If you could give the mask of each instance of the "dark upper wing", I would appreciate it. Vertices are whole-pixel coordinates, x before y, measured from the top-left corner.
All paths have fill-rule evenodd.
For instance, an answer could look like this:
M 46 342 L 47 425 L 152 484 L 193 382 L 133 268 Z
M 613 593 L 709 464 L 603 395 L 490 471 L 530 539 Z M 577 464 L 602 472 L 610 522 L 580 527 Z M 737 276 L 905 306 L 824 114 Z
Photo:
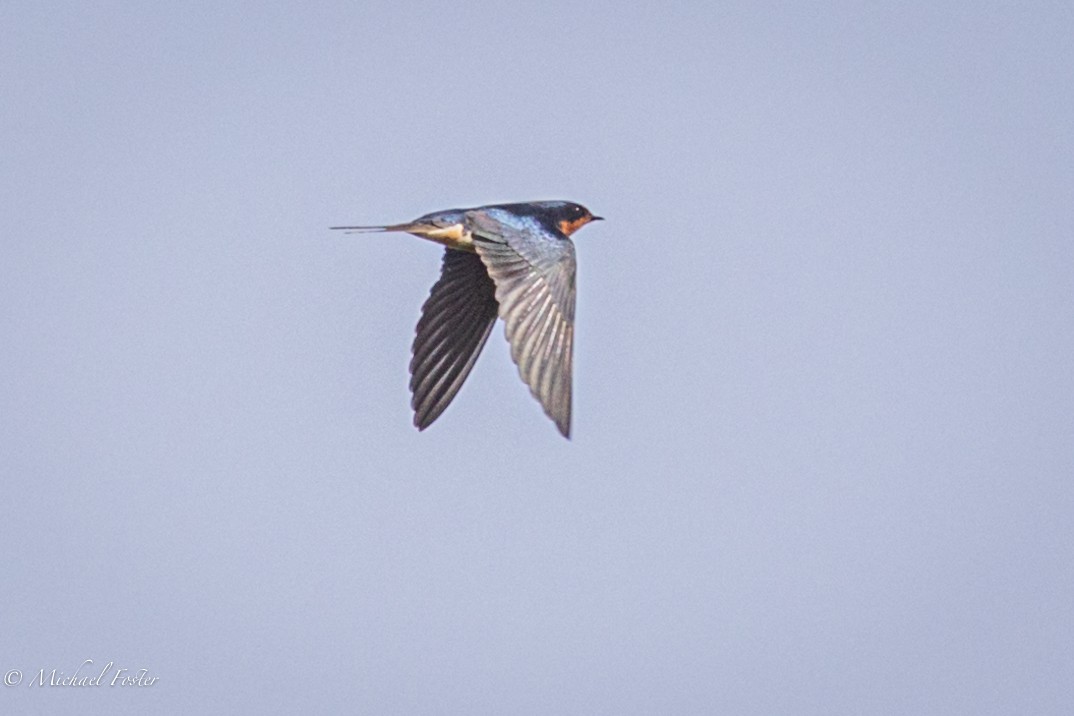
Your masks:
M 447 407 L 466 379 L 487 339 L 497 314 L 494 286 L 483 263 L 476 254 L 448 249 L 444 253 L 441 275 L 423 306 L 412 350 L 413 356 L 410 364 L 412 401 L 414 423 L 420 430 L 429 426 Z
M 476 210 L 466 214 L 468 226 L 473 233 L 474 245 L 495 284 L 495 294 L 514 360 L 524 381 L 563 435 L 569 438 L 571 418 L 571 385 L 576 262 L 573 244 L 565 237 L 550 234 L 532 222 L 491 210 Z

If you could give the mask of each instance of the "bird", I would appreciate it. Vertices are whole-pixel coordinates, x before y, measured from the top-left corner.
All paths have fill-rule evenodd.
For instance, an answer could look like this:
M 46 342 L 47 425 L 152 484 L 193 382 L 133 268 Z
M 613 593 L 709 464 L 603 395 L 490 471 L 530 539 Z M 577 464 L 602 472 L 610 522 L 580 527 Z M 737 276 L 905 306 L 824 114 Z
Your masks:
M 576 258 L 571 236 L 586 224 L 603 219 L 579 204 L 566 201 L 519 202 L 431 212 L 406 223 L 371 226 L 336 226 L 329 229 L 356 233 L 375 232 L 404 232 L 444 245 L 440 275 L 423 305 L 413 341 L 409 370 L 414 424 L 420 432 L 428 427 L 444 412 L 468 377 L 498 317 L 503 321 L 511 355 L 522 379 L 564 438 L 570 439 L 572 400 L 572 359 L 574 338 Z

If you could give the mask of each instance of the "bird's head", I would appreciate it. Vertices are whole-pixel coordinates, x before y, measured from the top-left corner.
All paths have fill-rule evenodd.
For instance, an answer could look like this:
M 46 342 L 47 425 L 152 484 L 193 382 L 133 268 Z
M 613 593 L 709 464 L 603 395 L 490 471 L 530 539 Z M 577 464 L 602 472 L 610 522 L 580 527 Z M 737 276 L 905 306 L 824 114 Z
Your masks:
M 550 202 L 547 215 L 552 224 L 565 235 L 569 236 L 582 227 L 593 221 L 602 220 L 603 217 L 595 216 L 585 207 L 579 204 L 568 202 Z
M 516 204 L 506 205 L 503 207 L 518 214 L 535 217 L 551 230 L 560 231 L 563 235 L 568 236 L 592 221 L 601 220 L 603 217 L 595 216 L 585 207 L 575 203 L 563 201 L 539 201 Z

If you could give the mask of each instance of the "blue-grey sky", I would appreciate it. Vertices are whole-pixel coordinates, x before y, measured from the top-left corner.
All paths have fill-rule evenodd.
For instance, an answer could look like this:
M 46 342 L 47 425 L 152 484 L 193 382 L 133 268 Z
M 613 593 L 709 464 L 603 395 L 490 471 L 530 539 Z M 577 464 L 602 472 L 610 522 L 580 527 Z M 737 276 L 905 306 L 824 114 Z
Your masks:
M 0 689 L 2 713 L 1060 714 L 1074 707 L 1074 182 L 1074 11 L 1068 3 L 668 4 L 160 3 L 8 2 L 0 9 L 0 547 L 0 672 L 21 684 Z M 499 325 L 458 399 L 429 431 L 410 426 L 407 366 L 414 323 L 440 265 L 440 248 L 409 236 L 346 236 L 328 225 L 402 221 L 439 208 L 545 198 L 578 200 L 609 220 L 579 232 L 574 440 L 562 440 L 518 378 Z M 73 673 L 85 660 L 160 677 L 151 687 L 39 687 L 39 673 Z

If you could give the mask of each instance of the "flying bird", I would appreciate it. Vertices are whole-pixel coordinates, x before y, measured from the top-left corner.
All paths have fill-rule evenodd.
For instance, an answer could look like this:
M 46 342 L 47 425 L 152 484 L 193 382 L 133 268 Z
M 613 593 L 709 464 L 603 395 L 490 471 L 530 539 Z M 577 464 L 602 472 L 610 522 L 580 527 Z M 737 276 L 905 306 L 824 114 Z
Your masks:
M 407 223 L 379 226 L 343 226 L 330 228 L 355 232 L 404 232 L 445 245 L 440 277 L 423 306 L 412 348 L 410 387 L 415 426 L 422 431 L 434 422 L 457 394 L 485 344 L 498 315 L 503 321 L 512 356 L 522 379 L 564 436 L 570 438 L 573 331 L 574 327 L 576 259 L 570 235 L 589 222 L 602 219 L 579 204 L 562 201 L 541 201 L 432 212 Z

